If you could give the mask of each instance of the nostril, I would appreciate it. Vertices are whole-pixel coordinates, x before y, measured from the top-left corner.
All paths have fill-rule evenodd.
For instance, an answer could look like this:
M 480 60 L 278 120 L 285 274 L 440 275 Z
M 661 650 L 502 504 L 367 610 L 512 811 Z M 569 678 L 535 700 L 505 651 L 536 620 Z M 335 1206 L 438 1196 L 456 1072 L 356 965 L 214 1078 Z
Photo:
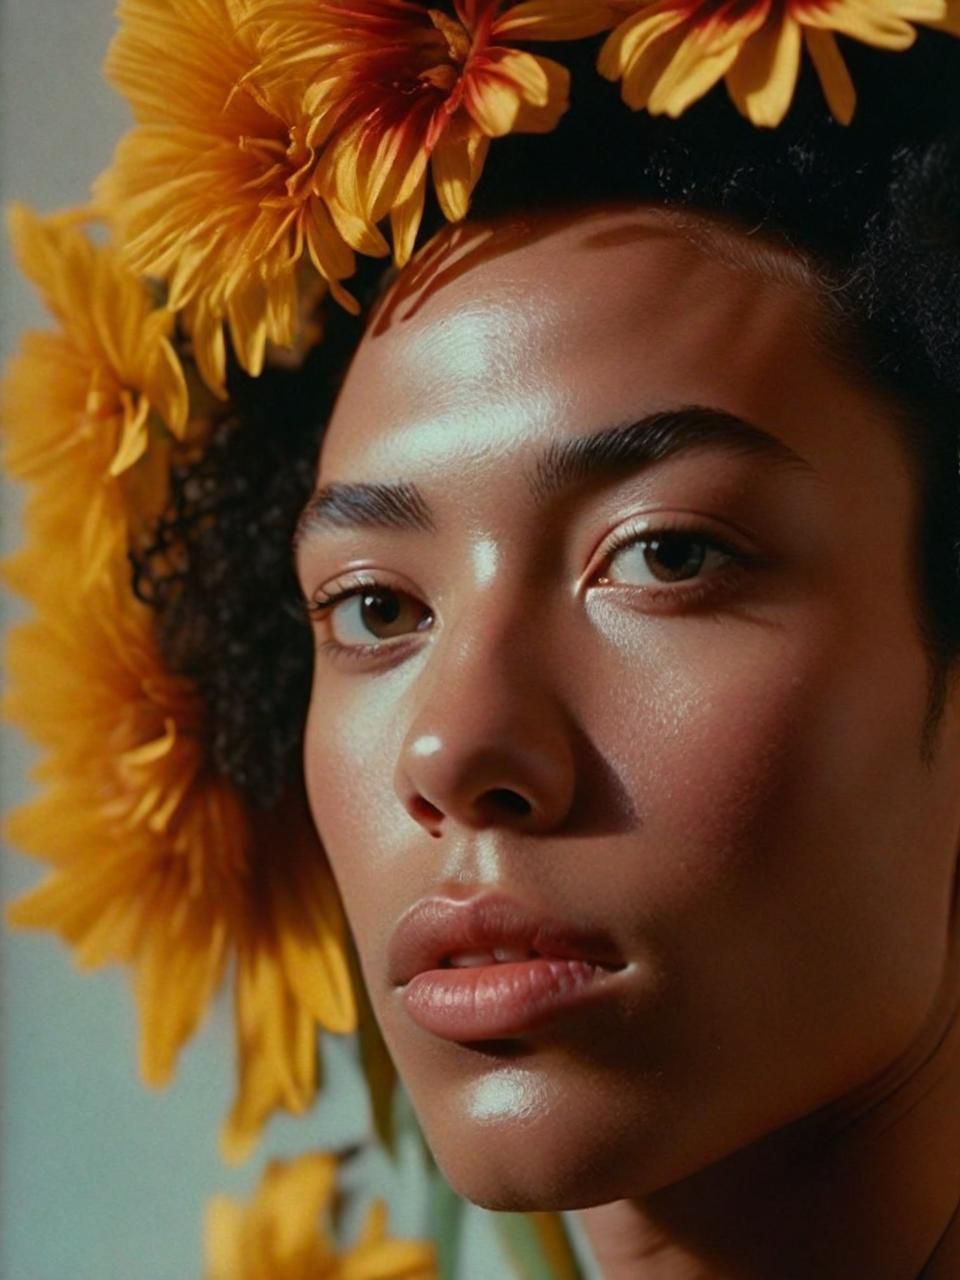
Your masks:
M 510 789 L 502 788 L 496 788 L 487 793 L 485 799 L 500 809 L 515 815 L 527 815 L 531 810 L 531 805 L 525 798 Z
M 433 825 L 442 818 L 441 811 L 421 796 L 414 796 L 410 804 L 410 810 L 413 817 L 421 823 Z

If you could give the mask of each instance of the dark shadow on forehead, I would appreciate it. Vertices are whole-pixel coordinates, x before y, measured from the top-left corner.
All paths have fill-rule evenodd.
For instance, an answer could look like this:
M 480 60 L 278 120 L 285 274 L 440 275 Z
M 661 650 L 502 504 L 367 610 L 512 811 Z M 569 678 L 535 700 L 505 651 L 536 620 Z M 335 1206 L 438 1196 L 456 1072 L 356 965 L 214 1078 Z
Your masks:
M 566 203 L 555 207 L 512 212 L 490 221 L 468 222 L 447 227 L 430 239 L 403 270 L 388 269 L 383 275 L 381 295 L 371 311 L 367 333 L 372 337 L 382 336 L 394 324 L 412 320 L 436 294 L 476 268 L 529 247 L 569 227 L 582 223 L 583 235 L 577 242 L 579 248 L 596 251 L 627 245 L 679 237 L 708 256 L 735 270 L 751 270 L 760 276 L 795 286 L 817 286 L 819 273 L 810 255 L 776 237 L 721 213 L 689 209 L 648 200 Z M 618 217 L 616 224 L 596 231 L 593 225 L 598 218 Z
M 735 415 L 706 406 L 694 405 L 652 413 L 638 420 L 588 434 L 549 441 L 525 476 L 528 490 L 537 507 L 544 507 L 551 498 L 595 482 L 623 479 L 678 454 L 711 448 L 762 459 L 769 465 L 785 466 L 812 475 L 812 466 L 778 438 Z M 438 526 L 433 510 L 416 484 L 408 481 L 378 482 L 328 482 L 317 489 L 301 513 L 293 543 L 294 552 L 305 539 L 327 531 L 359 528 L 436 533 Z
M 508 256 L 578 223 L 584 223 L 583 247 L 600 250 L 611 244 L 656 239 L 678 234 L 672 219 L 675 210 L 642 202 L 597 202 L 512 213 L 489 222 L 463 223 L 443 230 L 424 246 L 405 268 L 384 280 L 388 286 L 372 311 L 367 332 L 373 337 L 381 336 L 395 323 L 403 323 L 415 317 L 434 295 L 483 264 Z M 591 220 L 614 212 L 629 220 L 625 239 L 608 241 L 588 230 Z M 682 216 L 685 225 L 691 221 L 689 213 Z

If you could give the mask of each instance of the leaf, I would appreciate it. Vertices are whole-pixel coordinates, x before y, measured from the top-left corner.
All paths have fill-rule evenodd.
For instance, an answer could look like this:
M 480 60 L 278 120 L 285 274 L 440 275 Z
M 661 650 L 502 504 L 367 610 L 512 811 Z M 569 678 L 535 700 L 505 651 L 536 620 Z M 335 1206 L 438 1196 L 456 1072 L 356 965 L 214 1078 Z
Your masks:
M 464 1202 L 449 1186 L 435 1164 L 431 1160 L 430 1183 L 430 1237 L 436 1246 L 438 1274 L 440 1280 L 457 1280 L 460 1240 L 466 1206 Z
M 583 1280 L 563 1219 L 559 1214 L 547 1213 L 513 1214 L 503 1213 L 497 1215 L 497 1228 L 506 1253 L 513 1267 L 516 1280 Z
M 358 1005 L 358 1019 L 357 1042 L 361 1066 L 367 1086 L 375 1134 L 391 1156 L 395 1153 L 396 1131 L 394 1120 L 394 1104 L 396 1092 L 397 1073 L 381 1034 L 372 1009 L 353 946 L 348 947 L 348 962 Z

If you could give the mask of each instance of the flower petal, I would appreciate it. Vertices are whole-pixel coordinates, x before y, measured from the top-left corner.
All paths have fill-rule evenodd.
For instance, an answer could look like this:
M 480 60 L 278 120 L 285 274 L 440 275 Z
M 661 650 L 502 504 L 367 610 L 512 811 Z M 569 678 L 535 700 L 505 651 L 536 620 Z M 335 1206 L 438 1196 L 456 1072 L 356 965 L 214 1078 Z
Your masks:
M 696 37 L 688 35 L 680 45 L 649 95 L 646 105 L 651 114 L 665 114 L 676 118 L 712 88 L 727 72 L 738 56 L 738 45 L 732 44 L 718 52 L 708 52 Z
M 726 76 L 727 87 L 738 109 L 756 126 L 775 127 L 781 123 L 792 101 L 799 72 L 802 43 L 800 25 L 787 16 L 782 21 L 777 18 L 768 21 L 766 25 L 744 43 L 736 60 Z
M 151 405 L 145 396 L 139 396 L 135 412 L 126 414 L 123 424 L 123 432 L 116 452 L 110 464 L 109 474 L 113 477 L 120 475 L 142 457 L 148 442 L 146 424 Z
M 245 282 L 242 286 L 234 288 L 230 294 L 226 306 L 226 312 L 237 358 L 242 368 L 254 378 L 262 372 L 267 338 L 266 305 L 266 292 L 261 282 L 255 279 Z
M 928 19 L 922 19 L 924 24 L 934 29 L 940 30 L 955 36 L 960 36 L 960 0 L 947 0 L 945 14 L 942 18 L 934 20 Z
M 539 61 L 548 81 L 547 101 L 541 108 L 525 102 L 521 104 L 514 127 L 516 132 L 533 133 L 544 133 L 552 131 L 556 126 L 561 116 L 569 109 L 569 98 L 570 74 L 567 68 L 551 59 L 539 57 Z
M 489 146 L 489 139 L 477 129 L 449 129 L 432 154 L 432 175 L 439 204 L 444 215 L 451 222 L 459 221 L 466 216 L 473 190 L 482 170 Z
M 219 398 L 225 400 L 227 396 L 226 385 L 226 349 L 222 316 L 213 310 L 208 297 L 201 295 L 184 312 L 184 325 L 192 340 L 193 356 L 205 384 Z
M 489 50 L 484 62 L 491 69 L 495 68 L 503 78 L 515 85 L 522 99 L 531 105 L 541 107 L 545 106 L 549 100 L 550 90 L 550 81 L 540 58 L 522 51 L 498 48 Z
M 498 44 L 502 39 L 520 40 L 565 41 L 594 35 L 609 29 L 622 17 L 622 10 L 615 5 L 598 0 L 523 0 L 496 18 L 491 29 L 491 39 Z
M 804 40 L 819 79 L 830 110 L 839 123 L 846 125 L 852 120 L 856 105 L 856 92 L 847 67 L 833 34 L 807 27 L 804 31 Z
M 423 214 L 426 189 L 426 169 L 424 169 L 418 186 L 410 196 L 401 204 L 396 205 L 391 211 L 391 225 L 394 249 L 394 262 L 399 267 L 404 266 L 410 259 Z
M 673 28 L 684 29 L 684 15 L 671 0 L 643 8 L 622 23 L 607 37 L 598 55 L 597 69 L 606 79 L 615 80 L 625 75 L 629 67 L 636 67 L 638 74 L 645 74 L 644 69 L 637 66 L 637 59 L 657 38 Z
M 467 81 L 464 96 L 464 104 L 471 117 L 488 137 L 499 137 L 511 133 L 518 116 L 522 100 L 516 84 L 499 75 L 477 70 Z
M 843 34 L 877 47 L 903 51 L 910 47 L 916 39 L 916 32 L 907 21 L 897 15 L 889 8 L 864 0 L 830 0 L 830 2 L 802 8 L 796 14 L 802 25 Z
M 367 256 L 379 257 L 389 254 L 389 246 L 384 238 L 374 225 L 349 210 L 332 195 L 324 194 L 324 201 L 336 227 L 348 245 L 356 251 Z

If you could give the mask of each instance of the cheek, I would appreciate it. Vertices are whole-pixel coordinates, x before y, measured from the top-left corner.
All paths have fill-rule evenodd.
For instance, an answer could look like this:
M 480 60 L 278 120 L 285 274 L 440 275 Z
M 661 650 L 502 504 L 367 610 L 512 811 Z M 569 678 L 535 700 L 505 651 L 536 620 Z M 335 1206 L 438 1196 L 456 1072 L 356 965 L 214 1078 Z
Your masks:
M 932 845 L 926 817 L 932 799 L 919 752 L 927 667 L 912 637 L 894 649 L 851 646 L 843 630 L 811 615 L 780 628 L 690 620 L 669 629 L 649 627 L 642 657 L 615 673 L 610 667 L 599 679 L 619 678 L 614 737 L 607 736 L 625 786 L 637 800 L 638 834 L 618 859 L 611 902 L 633 895 L 638 946 L 655 937 L 663 967 L 675 977 L 677 997 L 695 1028 L 762 1055 L 768 1045 L 781 1074 L 793 1051 L 797 1063 L 832 1062 L 853 1081 L 900 1051 L 927 1008 L 940 969 L 942 937 L 930 922 L 942 917 L 950 870 Z M 702 1061 L 705 1045 L 688 1043 L 690 1061 Z M 796 1080 L 797 1090 L 818 1088 L 813 1068 L 807 1080 Z
M 636 808 L 636 839 L 644 849 L 644 874 L 659 887 L 653 899 L 665 907 L 699 884 L 723 881 L 749 858 L 761 832 L 780 822 L 808 741 L 818 737 L 823 700 L 836 695 L 825 669 L 830 665 L 818 646 L 798 643 L 793 632 L 730 625 L 729 619 L 638 620 L 611 609 L 594 619 L 611 644 L 592 667 L 589 685 L 581 690 L 581 706 L 597 709 L 590 732 L 612 764 Z M 808 777 L 802 783 L 813 809 L 817 782 Z
M 594 620 L 611 642 L 578 692 L 582 708 L 599 708 L 591 732 L 636 805 L 638 834 L 653 878 L 663 877 L 666 902 L 672 880 L 681 893 L 694 850 L 701 882 L 721 881 L 757 865 L 757 859 L 784 862 L 777 850 L 808 848 L 805 863 L 814 875 L 820 848 L 848 846 L 854 863 L 866 842 L 897 848 L 922 826 L 924 774 L 919 752 L 927 675 L 922 653 L 912 635 L 892 646 L 852 644 L 845 628 L 813 611 L 775 623 L 727 618 L 637 621 L 611 616 Z
M 599 794 L 590 756 L 614 775 L 633 818 L 626 824 L 605 820 L 558 833 L 545 831 L 525 845 L 525 863 L 503 864 L 507 877 L 528 876 L 565 917 L 589 904 L 590 917 L 606 921 L 626 953 L 657 975 L 649 992 L 626 1007 L 613 1036 L 579 1052 L 532 1053 L 520 1074 L 481 1074 L 455 1051 L 424 1042 L 383 999 L 383 956 L 396 917 L 453 869 L 444 862 L 458 841 L 432 841 L 412 823 L 393 784 L 427 667 L 406 664 L 375 678 L 322 677 L 314 691 L 305 759 L 312 811 L 339 884 L 381 1026 L 445 1168 L 464 1193 L 482 1200 L 519 1181 L 541 1208 L 550 1178 L 570 1176 L 555 1204 L 569 1208 L 586 1160 L 605 1171 L 609 1199 L 663 1184 L 859 1087 L 896 1058 L 915 1034 L 936 983 L 939 942 L 929 923 L 941 913 L 949 877 L 921 826 L 928 799 L 918 750 L 926 672 L 915 642 L 907 633 L 884 648 L 852 637 L 850 628 L 811 611 L 772 625 L 723 618 L 639 619 L 613 607 L 596 608 L 586 634 L 573 636 L 568 652 L 545 640 L 542 669 L 553 672 L 551 694 L 565 708 L 556 732 L 573 723 L 592 751 L 579 761 L 578 787 Z M 519 675 L 506 672 L 498 695 L 518 706 L 526 695 Z
M 410 817 L 403 811 L 394 786 L 394 773 L 402 747 L 403 727 L 398 716 L 391 713 L 393 701 L 387 681 L 324 681 L 322 690 L 315 689 L 306 728 L 304 759 L 307 793 L 313 818 L 338 885 L 364 967 L 374 949 L 383 946 L 391 917 L 395 918 L 410 902 L 395 892 L 397 865 L 418 835 Z

